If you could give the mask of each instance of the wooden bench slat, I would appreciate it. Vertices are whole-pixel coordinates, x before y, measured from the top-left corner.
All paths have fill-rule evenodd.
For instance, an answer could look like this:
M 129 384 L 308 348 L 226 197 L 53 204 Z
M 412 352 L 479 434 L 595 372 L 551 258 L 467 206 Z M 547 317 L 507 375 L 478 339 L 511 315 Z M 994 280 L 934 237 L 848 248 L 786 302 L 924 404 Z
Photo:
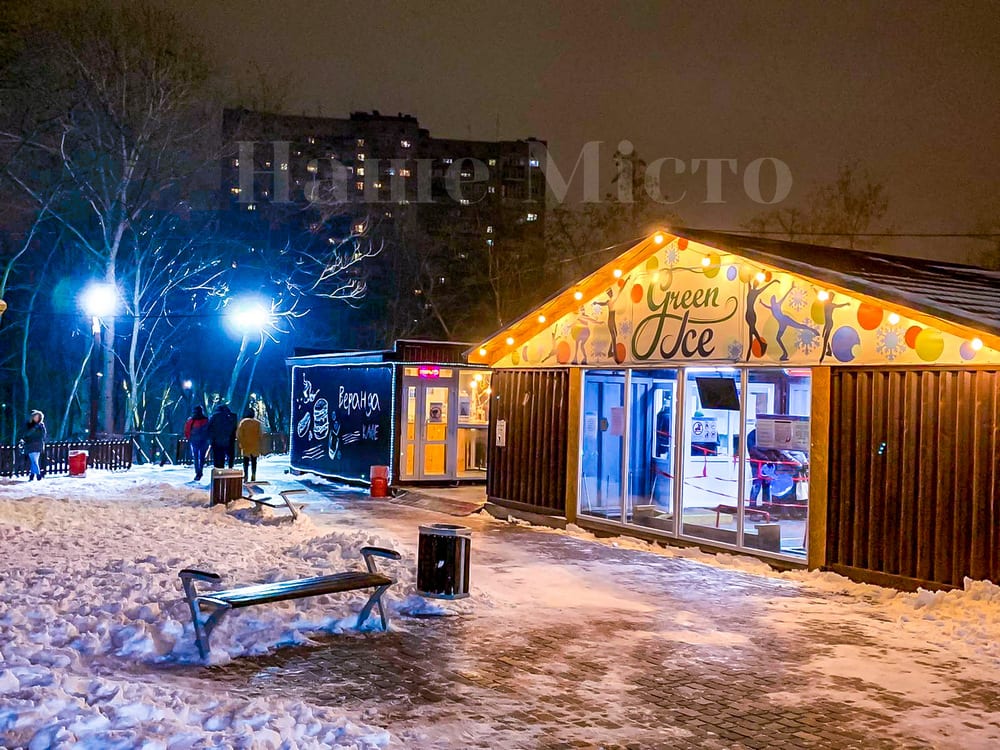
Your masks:
M 199 600 L 219 606 L 227 606 L 234 608 L 307 597 L 331 593 L 340 593 L 365 588 L 371 588 L 391 584 L 393 580 L 383 575 L 357 571 L 349 571 L 344 573 L 296 580 L 254 585 L 217 592 L 212 592 L 199 596 Z

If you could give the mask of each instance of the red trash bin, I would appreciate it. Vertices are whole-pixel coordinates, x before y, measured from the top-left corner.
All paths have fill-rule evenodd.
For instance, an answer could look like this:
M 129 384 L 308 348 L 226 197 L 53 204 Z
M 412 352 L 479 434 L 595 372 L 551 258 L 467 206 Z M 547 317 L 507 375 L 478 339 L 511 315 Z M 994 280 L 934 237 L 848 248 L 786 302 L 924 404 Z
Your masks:
M 388 496 L 388 476 L 389 466 L 370 466 L 370 497 L 375 498 L 384 498 Z
M 75 450 L 69 452 L 68 456 L 69 472 L 69 476 L 85 477 L 87 466 L 87 461 L 89 453 L 85 450 Z

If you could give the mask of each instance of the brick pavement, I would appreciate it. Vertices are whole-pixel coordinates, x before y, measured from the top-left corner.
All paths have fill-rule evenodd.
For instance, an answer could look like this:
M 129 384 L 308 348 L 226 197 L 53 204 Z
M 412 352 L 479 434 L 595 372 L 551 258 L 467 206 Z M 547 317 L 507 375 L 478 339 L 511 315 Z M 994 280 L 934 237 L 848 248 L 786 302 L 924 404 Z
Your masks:
M 272 655 L 201 670 L 204 677 L 229 683 L 233 692 L 250 696 L 276 694 L 345 709 L 371 723 L 391 729 L 402 748 L 597 748 L 638 750 L 648 748 L 856 748 L 871 749 L 927 746 L 905 737 L 896 721 L 897 714 L 915 706 L 905 698 L 856 679 L 830 677 L 839 699 L 810 700 L 797 706 L 771 697 L 807 686 L 811 677 L 800 668 L 807 659 L 829 652 L 840 644 L 860 645 L 871 639 L 861 628 L 806 626 L 807 638 L 767 627 L 760 597 L 818 597 L 786 582 L 510 526 L 488 526 L 474 518 L 468 521 L 479 530 L 477 561 L 499 569 L 506 564 L 503 545 L 514 545 L 553 566 L 611 566 L 623 593 L 649 600 L 648 611 L 607 608 L 584 621 L 543 610 L 530 617 L 496 608 L 457 617 L 397 620 L 393 632 L 324 637 L 317 645 L 283 649 Z M 966 684 L 954 710 L 995 706 L 1000 696 L 994 685 Z M 657 637 L 677 611 L 692 619 L 691 629 L 669 637 Z M 351 523 L 377 526 L 380 512 L 354 508 Z M 712 632 L 730 633 L 731 643 L 697 642 L 707 621 Z M 482 534 L 496 535 L 503 544 L 485 545 Z

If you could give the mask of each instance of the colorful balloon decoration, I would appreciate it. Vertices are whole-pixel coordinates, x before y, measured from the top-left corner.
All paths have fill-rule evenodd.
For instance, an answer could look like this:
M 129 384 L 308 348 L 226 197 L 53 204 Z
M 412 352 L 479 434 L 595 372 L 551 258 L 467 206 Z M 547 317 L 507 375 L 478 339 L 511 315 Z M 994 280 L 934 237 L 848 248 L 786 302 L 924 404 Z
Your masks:
M 568 364 L 570 361 L 572 353 L 570 343 L 565 340 L 561 340 L 557 343 L 556 350 L 556 359 L 559 364 Z
M 881 307 L 865 302 L 861 302 L 858 308 L 857 317 L 858 322 L 862 329 L 871 331 L 877 329 L 882 322 L 885 313 Z
M 862 343 L 858 332 L 847 326 L 842 326 L 835 331 L 831 339 L 831 350 L 835 358 L 839 361 L 845 363 L 853 361 L 856 355 L 854 349 Z
M 904 336 L 905 343 L 912 349 L 915 349 L 917 337 L 923 329 L 919 326 L 915 325 L 908 328 Z
M 930 328 L 926 328 L 916 335 L 914 348 L 919 358 L 928 362 L 936 361 L 944 351 L 944 338 L 940 332 Z
M 638 304 L 642 301 L 644 294 L 644 290 L 641 284 L 635 284 L 631 290 L 631 299 L 634 304 Z

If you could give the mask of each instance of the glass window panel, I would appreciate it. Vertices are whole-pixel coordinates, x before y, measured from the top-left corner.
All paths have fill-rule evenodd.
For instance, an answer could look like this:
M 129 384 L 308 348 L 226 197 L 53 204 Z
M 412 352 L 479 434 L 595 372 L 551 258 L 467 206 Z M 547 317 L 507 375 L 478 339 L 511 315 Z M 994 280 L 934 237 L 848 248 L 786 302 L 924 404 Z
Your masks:
M 579 513 L 610 519 L 622 520 L 622 483 L 624 454 L 625 404 L 625 371 L 595 371 L 585 373 L 582 424 L 581 482 L 579 506 Z
M 710 541 L 734 545 L 738 543 L 738 512 L 740 413 L 740 371 L 734 368 L 690 368 L 685 371 L 685 400 L 681 434 L 682 438 L 683 483 L 681 493 L 683 534 Z
M 487 372 L 471 370 L 464 370 L 459 372 L 458 405 L 458 422 L 462 424 L 481 425 L 488 425 L 488 412 L 490 393 L 490 383 L 491 373 Z
M 632 370 L 629 422 L 630 441 L 629 447 L 628 490 L 626 501 L 626 522 L 667 532 L 674 532 L 673 501 L 675 439 L 673 426 L 676 412 L 677 370 Z
M 745 497 L 744 546 L 753 549 L 804 557 L 807 549 L 807 532 L 809 473 L 809 434 L 811 399 L 811 372 L 807 369 L 768 368 L 749 370 L 748 390 L 752 397 L 747 403 L 747 455 L 745 465 Z

